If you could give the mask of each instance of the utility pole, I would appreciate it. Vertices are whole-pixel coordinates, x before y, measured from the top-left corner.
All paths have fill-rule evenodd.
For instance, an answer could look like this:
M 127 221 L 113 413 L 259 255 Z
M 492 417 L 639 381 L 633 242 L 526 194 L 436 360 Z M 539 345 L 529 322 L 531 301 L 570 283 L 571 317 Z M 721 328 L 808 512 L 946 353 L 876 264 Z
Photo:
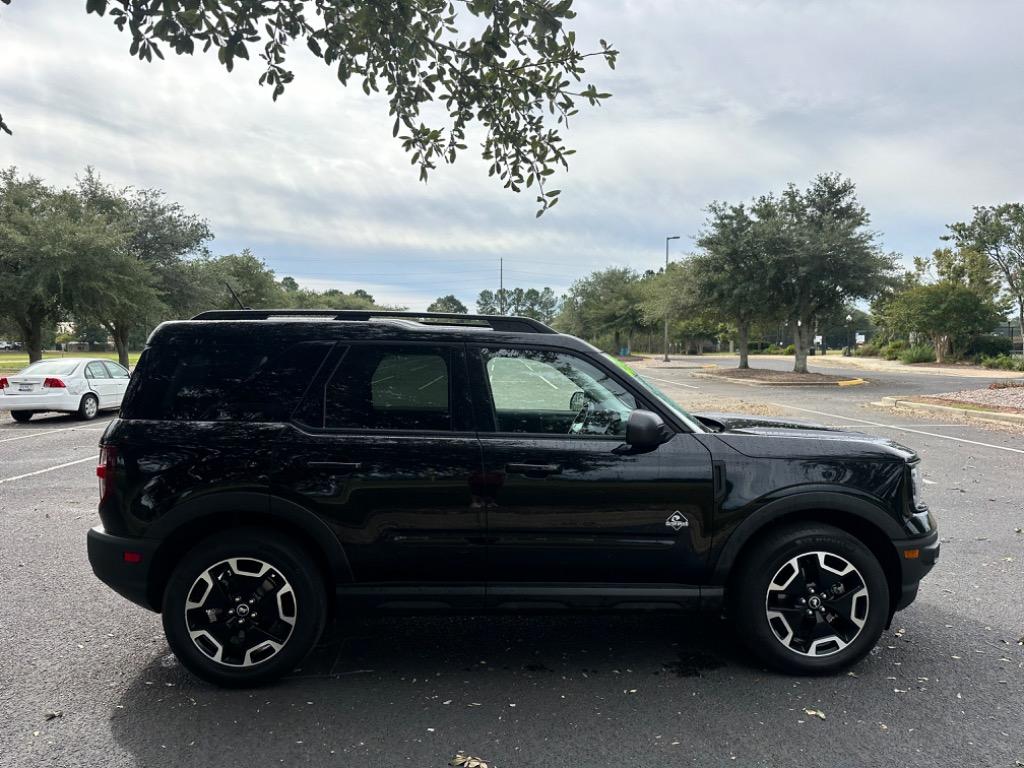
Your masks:
M 664 353 L 663 362 L 669 362 L 669 314 L 668 307 L 666 304 L 664 323 Z M 667 236 L 665 242 L 665 276 L 666 282 L 669 263 L 669 241 L 680 239 L 680 236 Z
M 499 301 L 499 314 L 503 315 L 506 313 L 505 298 L 503 287 L 503 258 L 499 258 L 499 291 L 498 295 Z

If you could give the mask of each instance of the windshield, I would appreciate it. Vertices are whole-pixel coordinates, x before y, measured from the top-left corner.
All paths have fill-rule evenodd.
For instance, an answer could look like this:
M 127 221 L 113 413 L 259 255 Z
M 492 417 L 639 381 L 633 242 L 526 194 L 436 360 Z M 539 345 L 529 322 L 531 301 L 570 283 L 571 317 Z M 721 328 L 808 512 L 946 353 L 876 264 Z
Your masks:
M 679 419 L 691 429 L 696 432 L 704 432 L 704 429 L 697 420 L 652 382 L 639 374 L 624 362 L 607 353 L 601 353 L 604 357 L 612 362 L 632 378 L 638 384 L 675 415 Z
M 30 365 L 21 371 L 21 374 L 36 375 L 68 375 L 72 373 L 78 365 L 80 361 L 76 360 L 71 361 L 59 360 L 43 360 Z

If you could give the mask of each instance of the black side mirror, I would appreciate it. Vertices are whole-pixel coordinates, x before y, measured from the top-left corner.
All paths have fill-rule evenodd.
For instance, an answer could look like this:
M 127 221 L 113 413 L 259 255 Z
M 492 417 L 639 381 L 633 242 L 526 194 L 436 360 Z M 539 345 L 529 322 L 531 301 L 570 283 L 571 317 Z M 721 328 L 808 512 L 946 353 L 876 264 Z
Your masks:
M 653 450 L 669 439 L 671 433 L 661 417 L 653 412 L 641 409 L 631 411 L 627 423 L 625 441 L 633 448 L 639 450 Z

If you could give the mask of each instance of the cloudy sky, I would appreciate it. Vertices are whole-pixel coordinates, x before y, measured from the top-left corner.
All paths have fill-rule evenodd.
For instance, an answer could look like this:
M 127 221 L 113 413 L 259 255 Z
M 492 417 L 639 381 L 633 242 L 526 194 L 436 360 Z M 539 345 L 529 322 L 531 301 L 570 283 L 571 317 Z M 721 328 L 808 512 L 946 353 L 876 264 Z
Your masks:
M 836 169 L 854 178 L 887 250 L 924 256 L 937 246 L 945 224 L 969 216 L 971 206 L 1024 199 L 1024 45 L 1024 4 L 1014 0 L 577 0 L 576 38 L 586 50 L 605 37 L 622 53 L 614 73 L 594 62 L 592 81 L 615 96 L 599 109 L 583 109 L 566 138 L 579 151 L 557 186 L 563 190 L 561 204 L 537 221 L 532 194 L 516 196 L 486 177 L 486 164 L 471 152 L 421 184 L 392 133 L 385 102 L 339 86 L 332 73 L 298 45 L 291 59 L 297 78 L 277 104 L 257 84 L 258 66 L 240 66 L 229 76 L 211 56 L 174 57 L 147 65 L 127 56 L 130 39 L 105 19 L 86 15 L 81 0 L 16 0 L 0 9 L 0 111 L 16 135 L 0 135 L 0 166 L 16 165 L 55 184 L 67 184 L 87 164 L 95 165 L 109 182 L 159 188 L 212 223 L 215 253 L 251 248 L 277 272 L 310 287 L 366 288 L 381 301 L 422 309 L 437 295 L 453 292 L 469 306 L 481 288 L 497 288 L 499 258 L 505 258 L 505 286 L 566 288 L 578 275 L 609 264 L 655 268 L 664 258 L 664 236 L 680 234 L 674 256 L 690 250 L 706 204 L 715 199 L 737 201 Z

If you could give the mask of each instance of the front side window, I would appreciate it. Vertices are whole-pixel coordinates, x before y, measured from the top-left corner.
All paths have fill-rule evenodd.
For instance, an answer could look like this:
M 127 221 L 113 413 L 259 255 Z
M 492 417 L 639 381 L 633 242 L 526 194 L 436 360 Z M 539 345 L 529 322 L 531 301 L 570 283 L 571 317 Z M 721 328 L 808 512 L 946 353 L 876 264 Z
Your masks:
M 325 404 L 325 427 L 332 429 L 360 429 L 406 431 L 451 431 L 450 354 L 447 349 L 361 345 L 354 345 L 345 354 L 327 385 Z
M 97 379 L 107 379 L 111 378 L 110 374 L 107 371 L 102 362 L 95 361 L 88 364 L 86 368 L 86 374 L 88 378 Z
M 125 379 L 129 378 L 129 372 L 119 364 L 105 361 L 104 365 L 112 378 L 119 379 Z
M 586 360 L 569 354 L 543 350 L 483 349 L 482 353 L 497 431 L 522 433 L 624 436 L 629 414 L 638 407 L 635 398 L 612 376 Z

